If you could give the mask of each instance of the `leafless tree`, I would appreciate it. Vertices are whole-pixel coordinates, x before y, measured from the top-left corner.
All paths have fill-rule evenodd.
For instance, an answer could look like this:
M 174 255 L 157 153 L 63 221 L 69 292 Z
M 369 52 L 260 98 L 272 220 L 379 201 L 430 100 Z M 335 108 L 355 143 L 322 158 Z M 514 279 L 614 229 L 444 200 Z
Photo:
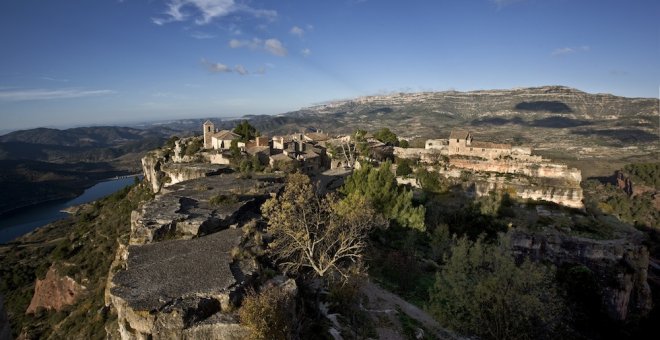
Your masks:
M 367 244 L 368 233 L 373 227 L 385 223 L 381 216 L 374 211 L 369 202 L 362 196 L 354 195 L 341 200 L 334 194 L 318 197 L 308 177 L 302 174 L 294 174 L 289 176 L 284 192 L 280 197 L 270 199 L 262 206 L 262 211 L 269 224 L 268 230 L 273 236 L 273 240 L 269 245 L 270 252 L 279 260 L 280 267 L 287 272 L 299 273 L 307 269 L 320 278 L 327 280 L 338 279 L 343 280 L 362 268 L 362 257 Z

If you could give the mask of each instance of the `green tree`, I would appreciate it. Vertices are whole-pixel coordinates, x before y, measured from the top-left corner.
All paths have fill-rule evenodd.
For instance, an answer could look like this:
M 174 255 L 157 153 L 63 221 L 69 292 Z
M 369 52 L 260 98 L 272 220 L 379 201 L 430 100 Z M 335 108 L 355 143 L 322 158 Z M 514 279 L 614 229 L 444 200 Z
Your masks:
M 315 188 L 307 175 L 296 173 L 289 176 L 282 196 L 270 199 L 262 205 L 262 213 L 268 220 L 268 230 L 273 236 L 273 240 L 269 245 L 270 251 L 279 261 L 280 266 L 287 272 L 296 273 L 309 273 L 327 282 L 336 279 L 343 280 L 360 271 L 369 231 L 383 222 L 364 196 L 351 195 L 340 201 L 336 195 L 332 194 L 321 197 L 316 194 Z
M 395 221 L 402 226 L 424 231 L 425 227 L 424 221 L 425 209 L 423 206 L 415 206 L 413 202 L 413 192 L 397 185 L 396 178 L 391 169 L 391 163 L 388 161 L 381 164 L 380 168 L 374 168 L 368 165 L 363 166 L 361 169 L 355 171 L 351 176 L 347 178 L 344 185 L 339 191 L 347 195 L 355 194 L 364 196 L 372 203 L 376 211 L 380 212 L 386 218 L 390 220 Z
M 396 134 L 392 132 L 389 128 L 383 128 L 374 133 L 374 138 L 384 143 L 388 143 L 391 145 L 398 146 L 399 142 Z
M 396 175 L 399 176 L 407 176 L 411 174 L 412 174 L 413 170 L 412 169 L 412 161 L 408 159 L 399 158 L 398 160 L 397 158 L 397 164 Z
M 508 239 L 501 237 L 498 244 L 486 244 L 481 237 L 475 243 L 464 237 L 457 240 L 451 250 L 451 254 L 441 272 L 437 274 L 435 283 L 430 290 L 429 311 L 444 325 L 459 332 L 491 339 L 523 339 L 556 337 L 561 314 L 564 308 L 554 282 L 554 270 L 526 260 L 519 267 L 510 252 Z
M 241 136 L 240 139 L 241 142 L 247 142 L 254 139 L 255 137 L 259 136 L 259 133 L 256 128 L 251 125 L 247 120 L 243 120 L 233 131 L 235 133 Z
M 399 147 L 404 148 L 409 148 L 410 146 L 408 141 L 406 140 L 401 139 L 400 141 L 399 139 L 398 145 Z

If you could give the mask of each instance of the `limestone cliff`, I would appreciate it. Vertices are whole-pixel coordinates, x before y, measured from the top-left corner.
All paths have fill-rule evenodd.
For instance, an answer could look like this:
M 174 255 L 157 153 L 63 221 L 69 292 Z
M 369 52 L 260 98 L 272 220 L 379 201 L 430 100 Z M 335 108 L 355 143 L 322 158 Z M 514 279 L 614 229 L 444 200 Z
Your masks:
M 109 336 L 114 334 L 123 339 L 199 339 L 245 339 L 248 331 L 238 323 L 232 311 L 238 305 L 246 286 L 250 284 L 257 271 L 256 263 L 252 259 L 236 256 L 244 241 L 242 229 L 236 228 L 245 221 L 257 215 L 260 204 L 283 188 L 282 178 L 275 176 L 260 176 L 250 179 L 240 178 L 236 174 L 224 173 L 218 175 L 181 182 L 162 189 L 155 199 L 133 212 L 129 244 L 119 248 L 111 269 L 106 289 L 106 304 L 117 313 L 117 326 L 107 329 Z
M 35 291 L 26 313 L 35 313 L 39 308 L 52 309 L 58 311 L 69 305 L 74 304 L 81 295 L 86 293 L 87 288 L 81 285 L 70 277 L 61 275 L 55 267 L 51 266 L 44 279 L 37 279 L 35 285 Z
M 148 153 L 143 157 L 141 161 L 145 180 L 149 183 L 154 193 L 157 193 L 164 187 L 170 186 L 185 181 L 215 175 L 227 169 L 223 165 L 204 163 L 175 163 L 170 159 L 166 150 L 159 149 Z
M 557 232 L 531 233 L 520 231 L 511 232 L 512 246 L 515 254 L 529 256 L 534 260 L 548 261 L 557 265 L 567 264 L 576 265 L 584 265 L 594 272 L 601 287 L 602 303 L 609 316 L 614 320 L 623 321 L 628 320 L 632 315 L 639 316 L 647 315 L 652 307 L 651 291 L 647 281 L 647 277 L 649 262 L 649 253 L 640 235 L 632 235 L 626 238 L 610 240 L 597 240 L 565 235 Z

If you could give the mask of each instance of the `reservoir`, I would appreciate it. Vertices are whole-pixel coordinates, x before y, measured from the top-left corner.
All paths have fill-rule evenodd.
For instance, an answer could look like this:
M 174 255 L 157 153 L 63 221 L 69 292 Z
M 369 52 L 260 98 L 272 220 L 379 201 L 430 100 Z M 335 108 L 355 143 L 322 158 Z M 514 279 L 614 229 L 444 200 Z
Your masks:
M 6 243 L 37 228 L 67 216 L 69 214 L 60 211 L 69 207 L 94 201 L 109 195 L 134 183 L 135 177 L 126 177 L 124 178 L 107 180 L 100 182 L 85 190 L 83 194 L 71 200 L 58 200 L 18 209 L 0 217 L 0 244 Z

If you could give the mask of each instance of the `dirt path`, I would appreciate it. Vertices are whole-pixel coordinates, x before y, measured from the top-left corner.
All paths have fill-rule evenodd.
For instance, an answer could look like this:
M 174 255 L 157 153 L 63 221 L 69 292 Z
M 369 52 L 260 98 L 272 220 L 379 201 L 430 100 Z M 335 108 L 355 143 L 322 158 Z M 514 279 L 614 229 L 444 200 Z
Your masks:
M 401 326 L 397 316 L 397 308 L 410 317 L 418 322 L 437 339 L 460 339 L 446 330 L 429 315 L 419 308 L 409 303 L 398 296 L 390 292 L 383 289 L 373 282 L 368 282 L 362 287 L 362 291 L 368 298 L 368 304 L 362 307 L 371 314 L 373 320 L 378 320 L 384 317 L 388 319 L 388 323 L 396 325 L 395 330 L 391 327 L 376 327 L 380 339 L 404 339 L 400 332 Z

